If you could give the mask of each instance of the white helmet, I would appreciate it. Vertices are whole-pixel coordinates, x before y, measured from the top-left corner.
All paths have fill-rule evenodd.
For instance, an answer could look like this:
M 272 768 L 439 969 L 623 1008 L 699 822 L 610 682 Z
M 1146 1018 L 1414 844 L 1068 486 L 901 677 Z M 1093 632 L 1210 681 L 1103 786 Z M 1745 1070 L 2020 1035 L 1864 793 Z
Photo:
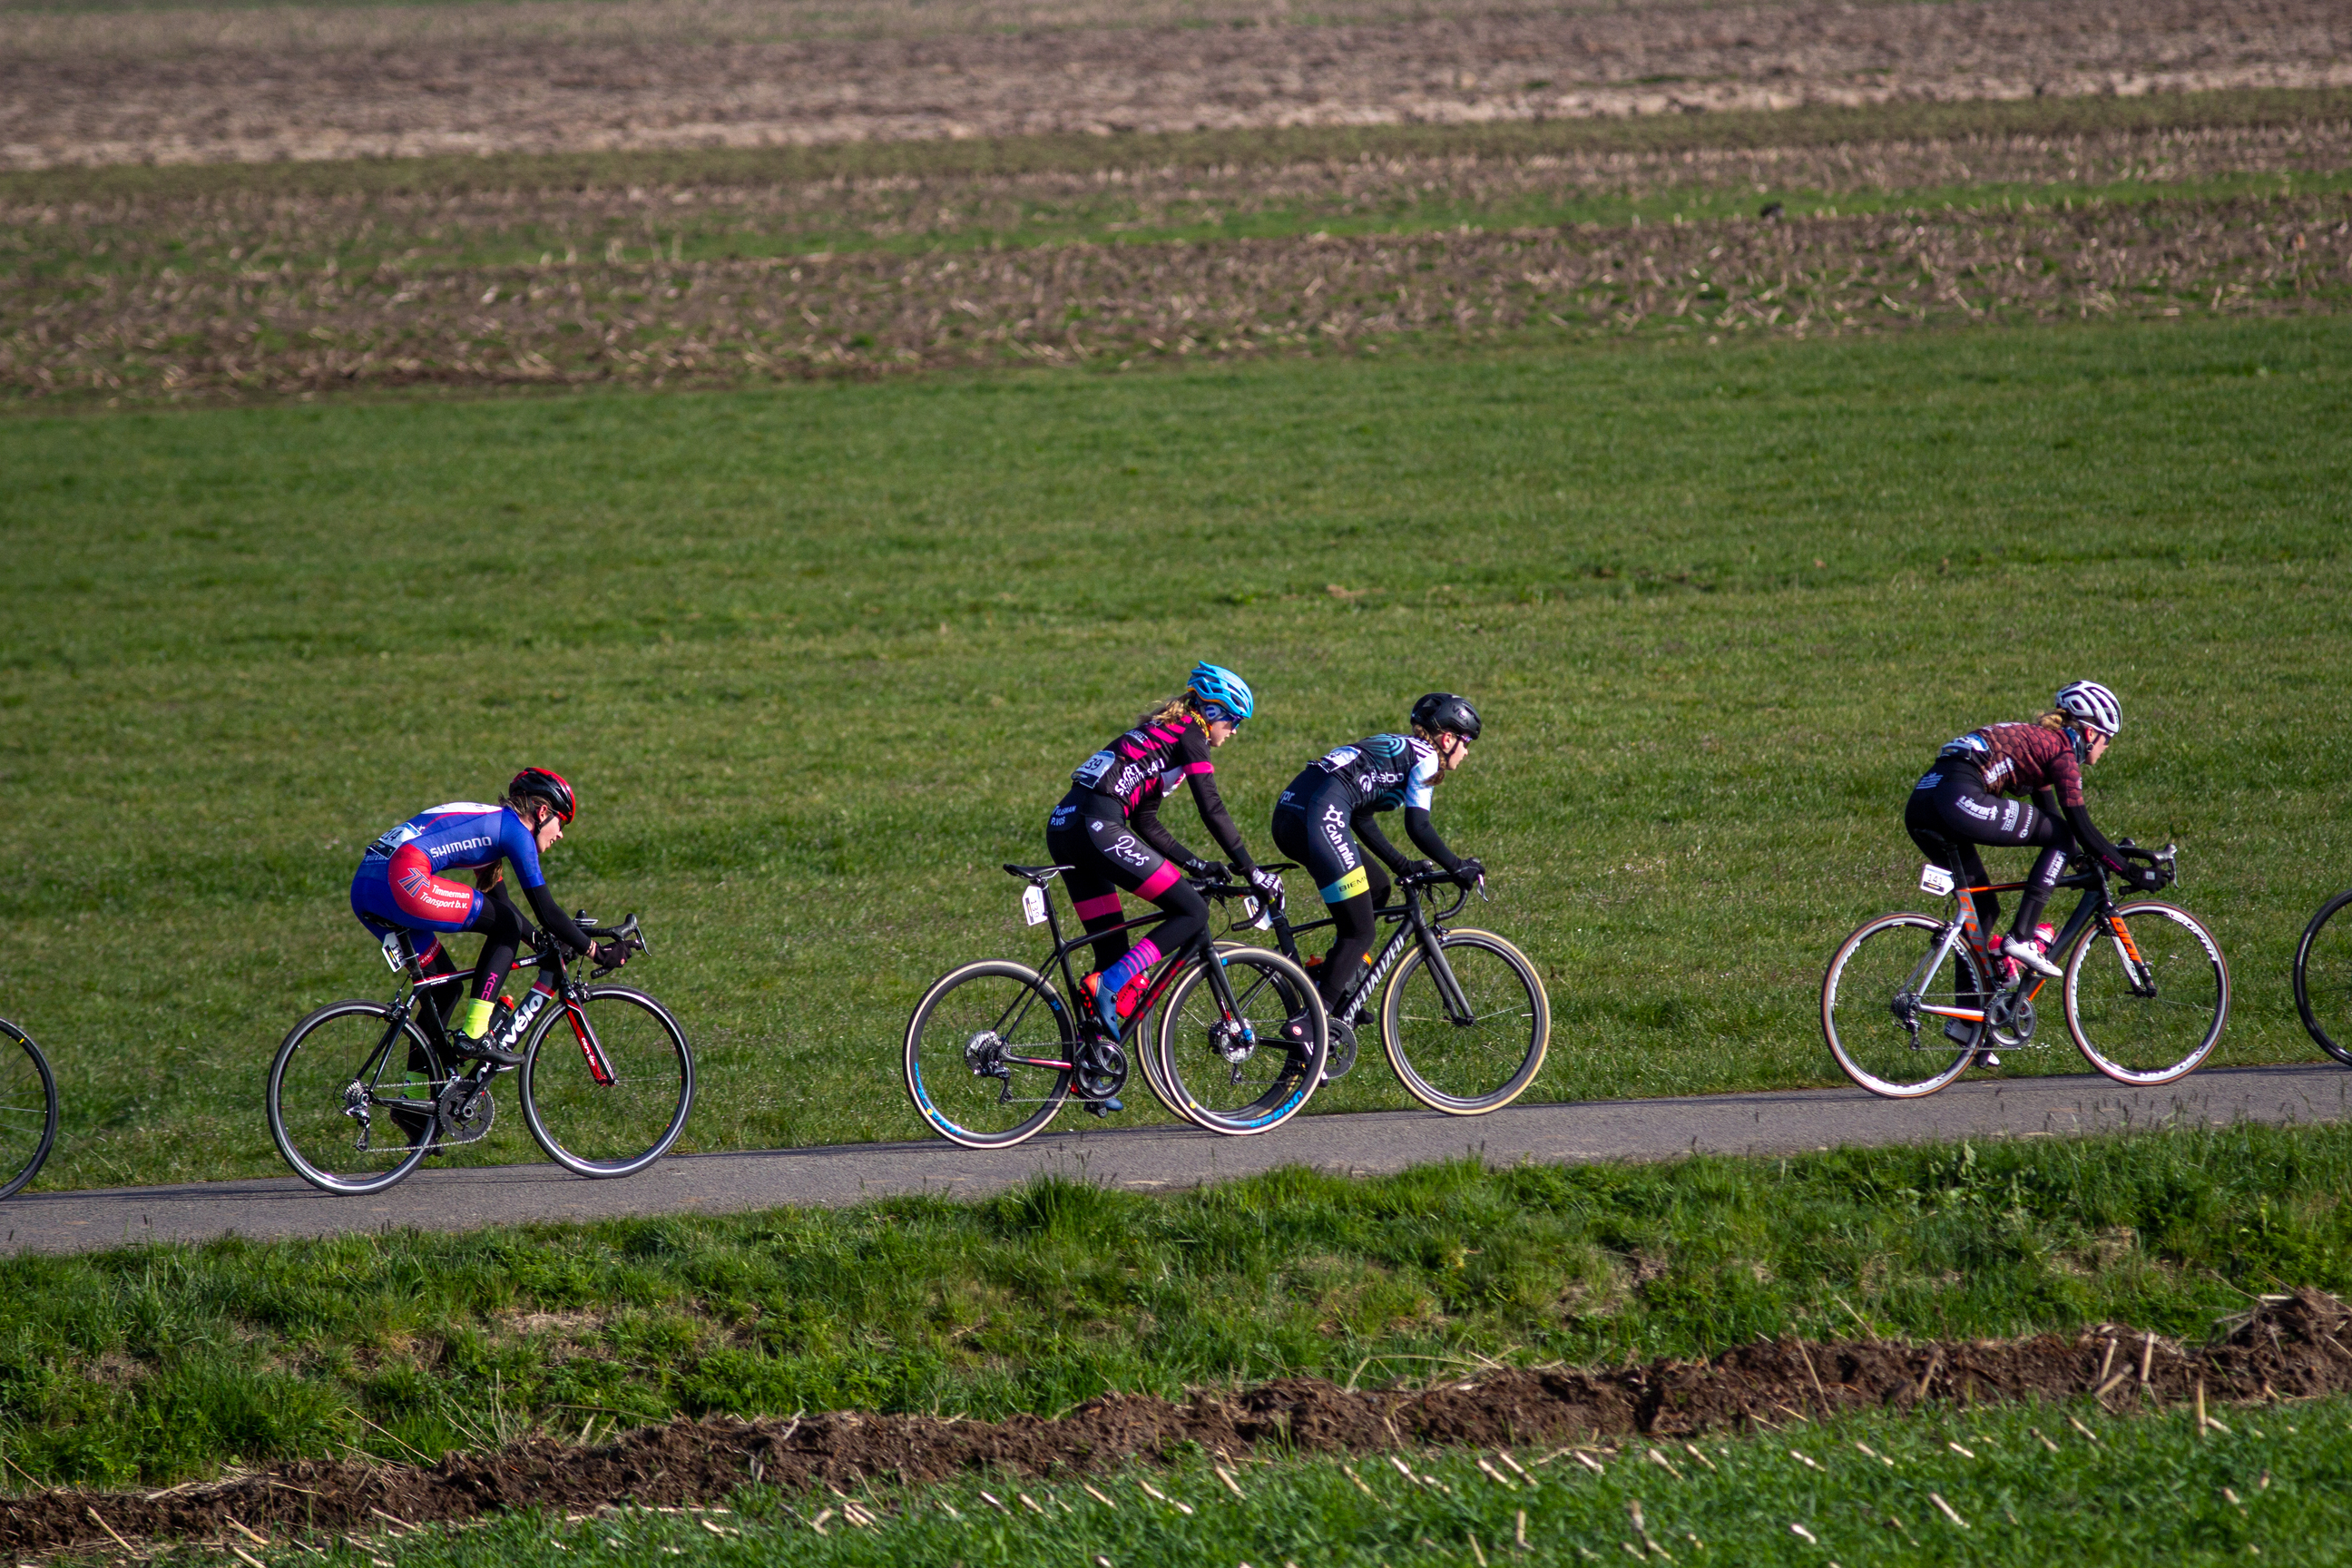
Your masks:
M 2097 682 L 2084 680 L 2066 685 L 2055 693 L 2053 702 L 2055 708 L 2089 727 L 2113 738 L 2120 729 L 2120 703 L 2111 689 Z

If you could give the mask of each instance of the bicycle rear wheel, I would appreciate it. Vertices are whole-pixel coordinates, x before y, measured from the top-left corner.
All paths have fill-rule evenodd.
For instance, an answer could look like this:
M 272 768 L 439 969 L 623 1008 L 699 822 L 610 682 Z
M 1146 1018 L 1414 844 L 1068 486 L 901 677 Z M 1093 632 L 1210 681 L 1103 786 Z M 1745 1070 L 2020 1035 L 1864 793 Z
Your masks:
M 267 1080 L 266 1101 L 272 1138 L 289 1166 L 311 1184 L 330 1193 L 356 1195 L 384 1190 L 409 1174 L 434 1147 L 437 1126 L 436 1098 L 446 1076 L 429 1040 L 412 1018 L 395 1020 L 391 1005 L 352 999 L 325 1006 L 300 1021 L 280 1045 Z
M 2070 1033 L 2090 1065 L 2112 1079 L 2137 1087 L 2171 1083 L 2195 1069 L 2217 1044 L 2226 1022 L 2230 997 L 2229 973 L 2216 942 L 2195 918 L 2174 906 L 2146 901 L 2118 907 L 2114 923 L 2096 923 L 2070 956 L 2064 973 L 2064 1006 Z
M 1183 1114 L 1205 1129 L 1230 1135 L 1256 1134 L 1278 1126 L 1300 1110 L 1320 1080 L 1328 1046 L 1328 1018 L 1314 986 L 1300 967 L 1270 950 L 1232 947 L 1215 951 L 1234 999 L 1234 1013 L 1227 1016 L 1204 966 L 1192 961 L 1164 999 L 1157 1042 L 1160 1075 Z M 1291 1017 L 1304 1016 L 1312 1039 L 1299 1047 L 1285 1042 L 1282 1031 Z
M 952 971 L 929 988 L 910 1019 L 903 1048 L 906 1088 L 919 1114 L 940 1135 L 971 1149 L 1005 1148 L 1022 1142 L 1048 1124 L 1068 1097 L 1076 1037 L 1069 1012 L 1038 972 L 1008 961 L 982 961 Z
M 1548 995 L 1535 967 L 1512 943 L 1489 932 L 1463 929 L 1447 931 L 1438 939 L 1444 964 L 1459 991 L 1460 1009 L 1449 1001 L 1426 949 L 1417 946 L 1404 957 L 1386 990 L 1380 1016 L 1383 1043 L 1392 1068 L 1409 1092 L 1431 1109 L 1460 1116 L 1482 1115 L 1508 1104 L 1532 1082 L 1545 1061 L 1549 1026 Z
M 1822 982 L 1821 1015 L 1825 1039 L 1841 1068 L 1853 1082 L 1876 1095 L 1902 1100 L 1934 1094 L 1966 1070 L 1984 1033 L 1981 1021 L 1953 1020 L 1914 1010 L 1918 1004 L 1982 1009 L 1985 991 L 1976 956 L 1961 940 L 1916 993 L 1906 989 L 1943 938 L 1946 923 L 1917 913 L 1887 914 L 1866 923 L 1849 936 L 1834 954 Z
M 2298 944 L 2292 973 L 2294 994 L 2302 1022 L 2315 1042 L 2337 1061 L 2352 1067 L 2352 891 L 2347 891 L 2324 904 L 2306 927 Z
M 684 1130 L 695 1092 L 695 1068 L 690 1047 L 677 1020 L 653 997 L 631 987 L 594 986 L 549 1010 L 532 1027 L 520 1072 L 519 1100 L 530 1132 L 548 1155 L 563 1168 L 586 1178 L 612 1178 L 635 1174 L 663 1156 Z
M 58 1123 L 59 1106 L 54 1078 L 44 1056 L 30 1037 L 5 1020 L 0 1020 L 0 1201 L 13 1196 L 33 1179 L 52 1150 Z

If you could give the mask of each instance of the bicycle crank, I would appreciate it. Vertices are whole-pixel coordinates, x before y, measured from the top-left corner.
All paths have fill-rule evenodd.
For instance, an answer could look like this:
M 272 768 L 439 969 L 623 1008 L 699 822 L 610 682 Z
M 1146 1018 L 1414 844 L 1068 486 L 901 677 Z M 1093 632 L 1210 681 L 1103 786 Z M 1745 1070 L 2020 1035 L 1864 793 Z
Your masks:
M 1118 1046 L 1106 1041 L 1084 1041 L 1077 1053 L 1072 1085 L 1083 1099 L 1100 1101 L 1117 1096 L 1127 1081 L 1129 1068 L 1125 1053 Z
M 2003 993 L 1991 998 L 1986 1007 L 1986 1024 L 1994 1042 L 2002 1047 L 2017 1048 L 2031 1043 L 2038 1019 L 2033 1005 L 2028 998 L 2012 993 Z
M 1357 1062 L 1358 1044 L 1354 1026 L 1333 1020 L 1328 1025 L 1329 1037 L 1323 1081 L 1327 1082 L 1345 1076 Z
M 441 1130 L 438 1142 L 443 1145 L 456 1145 L 479 1141 L 490 1131 L 494 1119 L 494 1102 L 488 1091 L 488 1079 L 452 1078 L 436 1099 L 436 1109 Z

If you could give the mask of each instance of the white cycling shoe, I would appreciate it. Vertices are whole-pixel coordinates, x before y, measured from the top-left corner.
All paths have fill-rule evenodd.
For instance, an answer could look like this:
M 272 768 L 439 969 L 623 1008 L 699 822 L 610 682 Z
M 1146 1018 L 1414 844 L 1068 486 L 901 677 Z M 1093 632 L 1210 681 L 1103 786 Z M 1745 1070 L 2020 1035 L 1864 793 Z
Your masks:
M 2046 978 L 2060 978 L 2063 973 L 2058 965 L 2051 962 L 2038 945 L 2021 941 L 2012 935 L 2004 938 L 2000 954 Z

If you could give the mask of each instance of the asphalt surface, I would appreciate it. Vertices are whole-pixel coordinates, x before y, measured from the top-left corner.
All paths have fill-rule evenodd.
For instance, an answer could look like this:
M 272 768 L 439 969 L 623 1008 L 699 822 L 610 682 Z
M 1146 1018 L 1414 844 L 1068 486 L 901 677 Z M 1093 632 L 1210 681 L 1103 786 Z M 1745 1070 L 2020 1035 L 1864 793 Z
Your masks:
M 2352 1070 L 2299 1066 L 2209 1070 L 2164 1090 L 2130 1090 L 2090 1075 L 1960 1082 L 1925 1100 L 1894 1103 L 1853 1089 L 1519 1106 L 1468 1121 L 1420 1110 L 1302 1118 L 1261 1138 L 1229 1139 L 1186 1128 L 1102 1126 L 1073 1110 L 1051 1131 L 1013 1150 L 982 1153 L 935 1141 L 676 1157 L 633 1179 L 592 1183 L 547 1164 L 422 1171 L 386 1193 L 361 1198 L 324 1195 L 293 1177 L 27 1195 L 0 1204 L 0 1251 L 77 1252 L 144 1241 L 198 1241 L 232 1234 L 266 1240 L 395 1227 L 457 1231 L 500 1224 L 743 1211 L 787 1205 L 838 1205 L 899 1193 L 982 1195 L 1050 1172 L 1136 1191 L 1169 1191 L 1291 1164 L 1360 1175 L 1470 1154 L 1494 1164 L 1656 1160 L 1695 1152 L 1774 1154 L 1862 1145 L 1982 1138 L 2056 1136 L 2175 1124 L 2316 1123 L 2352 1117 Z

